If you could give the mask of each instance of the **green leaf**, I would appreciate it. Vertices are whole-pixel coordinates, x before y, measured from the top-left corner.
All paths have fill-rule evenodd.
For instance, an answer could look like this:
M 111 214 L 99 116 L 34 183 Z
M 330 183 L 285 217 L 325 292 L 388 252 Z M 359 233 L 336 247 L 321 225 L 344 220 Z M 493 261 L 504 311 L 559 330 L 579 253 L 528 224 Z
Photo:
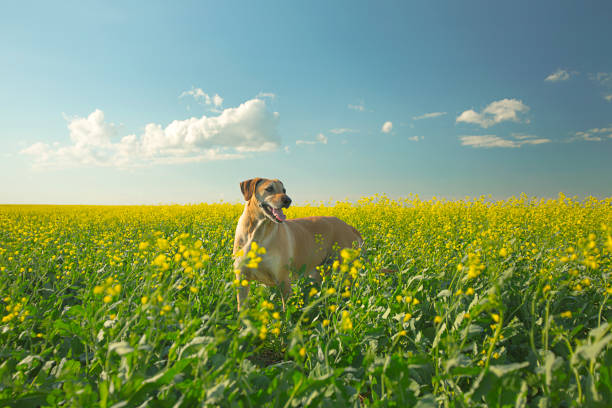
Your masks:
M 529 362 L 523 362 L 521 363 L 514 363 L 503 365 L 495 365 L 489 366 L 489 370 L 498 377 L 501 377 L 508 373 L 518 370 L 525 367 L 529 366 Z
M 109 350 L 110 352 L 115 351 L 118 355 L 122 356 L 126 354 L 128 354 L 134 351 L 134 350 L 127 341 L 121 341 L 109 344 Z

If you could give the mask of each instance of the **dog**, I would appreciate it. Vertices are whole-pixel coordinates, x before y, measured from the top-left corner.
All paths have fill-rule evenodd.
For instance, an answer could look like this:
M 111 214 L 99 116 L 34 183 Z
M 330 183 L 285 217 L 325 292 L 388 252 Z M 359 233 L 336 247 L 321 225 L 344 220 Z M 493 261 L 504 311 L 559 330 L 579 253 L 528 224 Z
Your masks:
M 233 249 L 235 277 L 241 282 L 244 278 L 248 281 L 255 280 L 270 286 L 276 286 L 280 288 L 284 310 L 285 300 L 291 293 L 291 271 L 305 268 L 311 278 L 320 282 L 321 277 L 317 267 L 333 256 L 336 249 L 350 248 L 354 245 L 361 246 L 364 240 L 356 229 L 336 217 L 317 216 L 293 219 L 287 219 L 282 210 L 290 206 L 292 201 L 286 193 L 283 183 L 277 179 L 254 178 L 240 182 L 240 188 L 246 202 L 243 212 L 237 224 Z M 246 266 L 247 256 L 253 242 L 266 250 L 256 268 Z M 240 285 L 237 296 L 239 311 L 248 297 L 249 285 Z

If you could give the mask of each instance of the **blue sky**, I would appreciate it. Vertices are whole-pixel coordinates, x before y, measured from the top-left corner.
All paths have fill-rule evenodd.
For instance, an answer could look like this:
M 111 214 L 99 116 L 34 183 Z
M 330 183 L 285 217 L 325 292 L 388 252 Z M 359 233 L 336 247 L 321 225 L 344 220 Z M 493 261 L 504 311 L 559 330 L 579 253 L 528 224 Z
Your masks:
M 0 16 L 0 157 L 0 203 L 48 203 L 125 204 L 240 201 L 239 181 L 257 176 L 281 178 L 295 203 L 334 199 L 354 199 L 379 192 L 396 198 L 413 194 L 451 198 L 489 194 L 497 200 L 522 193 L 549 198 L 562 191 L 570 195 L 612 196 L 612 2 L 606 1 L 529 1 L 311 2 L 21 2 L 3 4 Z

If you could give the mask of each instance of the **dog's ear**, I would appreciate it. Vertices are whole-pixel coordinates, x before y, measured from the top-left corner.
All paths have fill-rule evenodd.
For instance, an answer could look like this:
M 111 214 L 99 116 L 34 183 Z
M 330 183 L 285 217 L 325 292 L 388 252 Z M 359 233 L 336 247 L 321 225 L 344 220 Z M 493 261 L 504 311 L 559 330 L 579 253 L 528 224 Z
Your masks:
M 258 178 L 251 179 L 243 181 L 240 183 L 240 187 L 246 201 L 249 201 L 250 199 L 253 195 L 255 191 L 255 189 L 258 183 L 262 181 L 263 179 L 258 177 Z

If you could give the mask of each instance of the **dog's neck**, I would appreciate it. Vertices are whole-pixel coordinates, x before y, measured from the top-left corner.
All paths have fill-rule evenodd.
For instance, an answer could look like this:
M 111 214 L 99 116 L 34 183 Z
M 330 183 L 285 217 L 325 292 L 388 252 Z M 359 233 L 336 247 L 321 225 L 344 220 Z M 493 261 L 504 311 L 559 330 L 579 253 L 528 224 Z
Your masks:
M 243 230 L 248 242 L 254 241 L 258 242 L 258 237 L 263 236 L 269 236 L 274 230 L 278 228 L 278 224 L 270 220 L 267 216 L 263 214 L 259 202 L 252 198 L 245 206 L 241 219 Z

